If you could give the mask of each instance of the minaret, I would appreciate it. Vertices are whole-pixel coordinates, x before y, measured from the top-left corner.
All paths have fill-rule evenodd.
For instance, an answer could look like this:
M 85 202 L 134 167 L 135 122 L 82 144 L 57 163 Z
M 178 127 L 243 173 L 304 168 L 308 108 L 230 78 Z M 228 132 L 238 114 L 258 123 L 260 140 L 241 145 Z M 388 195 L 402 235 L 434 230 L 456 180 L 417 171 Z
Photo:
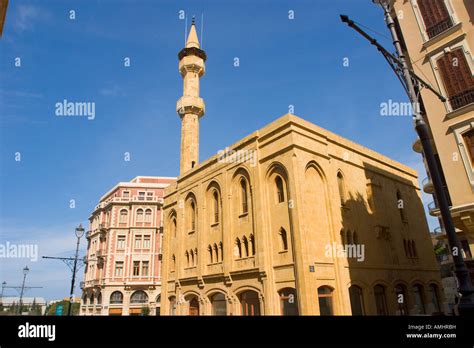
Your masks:
M 204 51 L 200 49 L 200 44 L 197 35 L 193 16 L 191 28 L 186 43 L 186 47 L 181 50 L 178 55 L 179 61 L 179 70 L 183 78 L 184 82 L 183 96 L 177 101 L 177 111 L 181 119 L 181 143 L 180 166 L 180 176 L 198 164 L 199 158 L 199 119 L 204 115 L 205 109 L 205 105 L 203 99 L 199 97 L 199 91 L 200 77 L 204 76 L 206 55 Z

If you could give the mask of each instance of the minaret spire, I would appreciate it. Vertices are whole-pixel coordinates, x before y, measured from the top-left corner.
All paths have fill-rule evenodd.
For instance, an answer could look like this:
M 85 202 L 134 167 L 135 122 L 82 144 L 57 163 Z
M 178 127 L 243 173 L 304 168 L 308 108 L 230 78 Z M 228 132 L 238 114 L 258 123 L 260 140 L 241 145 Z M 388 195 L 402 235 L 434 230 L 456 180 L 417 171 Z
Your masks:
M 203 99 L 199 97 L 200 78 L 205 74 L 205 65 L 206 55 L 204 51 L 200 49 L 200 45 L 196 31 L 195 21 L 194 16 L 186 43 L 186 47 L 181 50 L 178 55 L 179 61 L 179 70 L 183 78 L 184 89 L 183 90 L 183 96 L 177 101 L 177 111 L 181 119 L 181 143 L 180 166 L 180 176 L 192 168 L 199 163 L 199 119 L 204 115 L 205 109 L 205 105 Z

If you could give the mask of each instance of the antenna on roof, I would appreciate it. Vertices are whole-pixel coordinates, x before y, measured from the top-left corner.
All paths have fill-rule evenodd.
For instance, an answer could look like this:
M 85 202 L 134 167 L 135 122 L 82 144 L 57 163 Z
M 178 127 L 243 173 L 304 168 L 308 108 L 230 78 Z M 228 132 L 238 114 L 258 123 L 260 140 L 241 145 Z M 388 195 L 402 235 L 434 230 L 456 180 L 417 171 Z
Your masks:
M 200 44 L 202 50 L 203 47 L 203 29 L 204 23 L 203 25 L 204 16 L 202 12 L 201 25 L 201 37 Z

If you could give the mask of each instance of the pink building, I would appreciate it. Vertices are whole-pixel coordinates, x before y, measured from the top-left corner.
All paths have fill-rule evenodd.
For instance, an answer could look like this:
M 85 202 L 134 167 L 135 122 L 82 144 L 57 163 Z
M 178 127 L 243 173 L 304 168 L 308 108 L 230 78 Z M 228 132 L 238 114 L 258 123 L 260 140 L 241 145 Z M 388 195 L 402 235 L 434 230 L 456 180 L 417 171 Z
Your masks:
M 88 246 L 84 280 L 80 315 L 138 315 L 142 314 L 159 315 L 160 309 L 161 279 L 162 206 L 164 188 L 177 179 L 170 177 L 149 177 L 139 176 L 128 182 L 120 182 L 102 197 L 89 218 L 91 227 L 87 233 Z

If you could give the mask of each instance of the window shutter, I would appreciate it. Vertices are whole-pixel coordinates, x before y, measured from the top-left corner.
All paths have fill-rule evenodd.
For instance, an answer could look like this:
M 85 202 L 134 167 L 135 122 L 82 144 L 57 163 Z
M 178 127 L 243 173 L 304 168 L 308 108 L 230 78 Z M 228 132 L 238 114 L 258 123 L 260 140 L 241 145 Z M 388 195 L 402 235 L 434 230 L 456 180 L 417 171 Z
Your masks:
M 452 22 L 444 0 L 418 0 L 418 6 L 420 10 L 426 29 L 429 39 L 437 35 L 452 26 Z

